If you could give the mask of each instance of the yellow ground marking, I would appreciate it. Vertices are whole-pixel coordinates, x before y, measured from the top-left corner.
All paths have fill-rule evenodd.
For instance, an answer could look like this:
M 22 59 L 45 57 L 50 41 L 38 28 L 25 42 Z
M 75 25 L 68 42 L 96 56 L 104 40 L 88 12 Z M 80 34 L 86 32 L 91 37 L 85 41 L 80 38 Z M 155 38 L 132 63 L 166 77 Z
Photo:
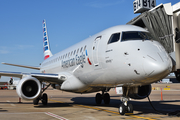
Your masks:
M 170 90 L 170 88 L 164 88 L 164 90 Z
M 73 105 L 86 108 L 97 110 L 100 111 L 108 112 L 109 113 L 118 114 L 119 116 L 119 112 L 112 111 L 104 109 L 94 107 L 82 105 L 76 104 Z M 155 120 L 157 119 L 147 117 L 143 117 L 135 115 L 132 114 L 134 113 L 126 113 L 125 115 L 129 116 L 133 118 L 134 118 L 138 119 L 136 118 L 140 119 L 151 120 Z M 64 102 L 55 100 L 49 99 L 47 100 L 59 103 L 66 103 Z

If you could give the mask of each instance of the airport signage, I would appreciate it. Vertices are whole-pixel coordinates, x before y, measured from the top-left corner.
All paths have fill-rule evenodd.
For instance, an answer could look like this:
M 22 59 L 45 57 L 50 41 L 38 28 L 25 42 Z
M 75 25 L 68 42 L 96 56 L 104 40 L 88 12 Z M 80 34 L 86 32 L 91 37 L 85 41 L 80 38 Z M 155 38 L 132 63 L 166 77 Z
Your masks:
M 155 7 L 156 5 L 156 0 L 136 0 L 133 2 L 134 12 L 135 13 L 142 13 Z

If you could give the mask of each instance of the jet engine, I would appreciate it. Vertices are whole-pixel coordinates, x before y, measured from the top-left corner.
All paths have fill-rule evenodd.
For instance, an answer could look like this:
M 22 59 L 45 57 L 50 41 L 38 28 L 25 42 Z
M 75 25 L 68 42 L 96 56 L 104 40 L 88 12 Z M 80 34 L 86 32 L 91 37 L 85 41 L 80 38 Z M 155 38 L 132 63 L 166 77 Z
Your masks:
M 26 77 L 20 80 L 20 81 L 16 88 L 16 91 L 19 97 L 23 98 L 21 99 L 31 100 L 36 99 L 41 93 L 41 84 L 38 79 L 34 78 L 34 77 L 29 76 L 27 77 Z
M 129 88 L 129 92 L 128 96 L 131 98 L 136 99 L 143 99 L 149 96 L 151 92 L 151 88 L 152 90 L 151 85 L 143 85 L 145 86 L 131 87 Z M 123 94 L 126 95 L 127 87 L 124 87 L 123 90 Z

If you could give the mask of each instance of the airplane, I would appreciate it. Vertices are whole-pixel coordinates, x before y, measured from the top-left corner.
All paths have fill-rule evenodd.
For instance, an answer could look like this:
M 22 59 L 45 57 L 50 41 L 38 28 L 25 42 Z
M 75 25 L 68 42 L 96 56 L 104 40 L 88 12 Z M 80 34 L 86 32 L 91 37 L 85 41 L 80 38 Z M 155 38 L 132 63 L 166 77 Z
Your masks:
M 11 77 L 9 81 L 7 81 L 4 85 L 0 85 L 1 88 L 4 89 L 13 90 L 11 89 L 16 89 L 17 84 L 18 86 L 19 80 L 15 80 Z
M 128 104 L 129 98 L 136 99 L 143 99 L 149 96 L 151 92 L 151 84 L 164 78 L 172 72 L 173 64 L 171 58 L 162 45 L 158 42 L 154 40 L 150 33 L 146 30 L 140 27 L 132 25 L 118 25 L 104 30 L 54 55 L 52 54 L 50 49 L 46 23 L 43 19 L 43 42 L 44 60 L 39 67 L 34 67 L 7 63 L 3 63 L 3 64 L 16 66 L 29 68 L 33 69 L 40 70 L 40 73 L 28 73 L 14 72 L 0 71 L 0 76 L 10 76 L 17 77 L 21 78 L 21 79 L 16 89 L 18 95 L 22 98 L 28 100 L 33 100 L 34 105 L 37 105 L 41 99 L 43 105 L 47 104 L 48 100 L 47 94 L 43 92 L 51 85 L 55 88 L 60 90 L 65 91 L 83 94 L 84 93 L 101 92 L 103 93 L 97 93 L 95 97 L 96 104 L 101 104 L 103 99 L 105 104 L 110 104 L 110 96 L 108 92 L 111 88 L 115 88 L 117 86 L 121 86 L 123 90 L 123 94 L 121 98 L 122 103 L 119 107 L 118 110 L 121 115 L 123 115 L 128 112 L 133 113 L 133 104 Z M 49 84 L 46 89 L 41 89 L 42 82 L 47 82 Z

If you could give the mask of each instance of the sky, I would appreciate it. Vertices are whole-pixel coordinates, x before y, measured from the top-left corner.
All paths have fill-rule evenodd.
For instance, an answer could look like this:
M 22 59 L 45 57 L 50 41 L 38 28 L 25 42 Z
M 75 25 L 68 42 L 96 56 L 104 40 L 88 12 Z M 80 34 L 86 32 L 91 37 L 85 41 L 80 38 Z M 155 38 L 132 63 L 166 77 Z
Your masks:
M 125 24 L 135 17 L 140 14 L 134 14 L 133 9 L 133 0 L 0 0 L 0 63 L 4 62 L 25 65 L 36 66 L 40 66 L 40 64 L 43 60 L 43 39 L 42 22 L 44 18 L 46 21 L 47 28 L 51 50 L 53 54 L 57 53 L 64 49 L 89 37 L 101 31 L 110 27 L 118 25 Z M 0 71 L 27 72 L 40 72 L 37 70 L 33 70 L 29 69 L 10 66 L 0 64 Z M 156 5 L 159 5 L 161 3 L 167 3 L 171 2 L 172 5 L 179 2 L 179 0 L 156 0 Z M 9 77 L 1 77 L 0 81 L 4 81 L 9 80 Z

